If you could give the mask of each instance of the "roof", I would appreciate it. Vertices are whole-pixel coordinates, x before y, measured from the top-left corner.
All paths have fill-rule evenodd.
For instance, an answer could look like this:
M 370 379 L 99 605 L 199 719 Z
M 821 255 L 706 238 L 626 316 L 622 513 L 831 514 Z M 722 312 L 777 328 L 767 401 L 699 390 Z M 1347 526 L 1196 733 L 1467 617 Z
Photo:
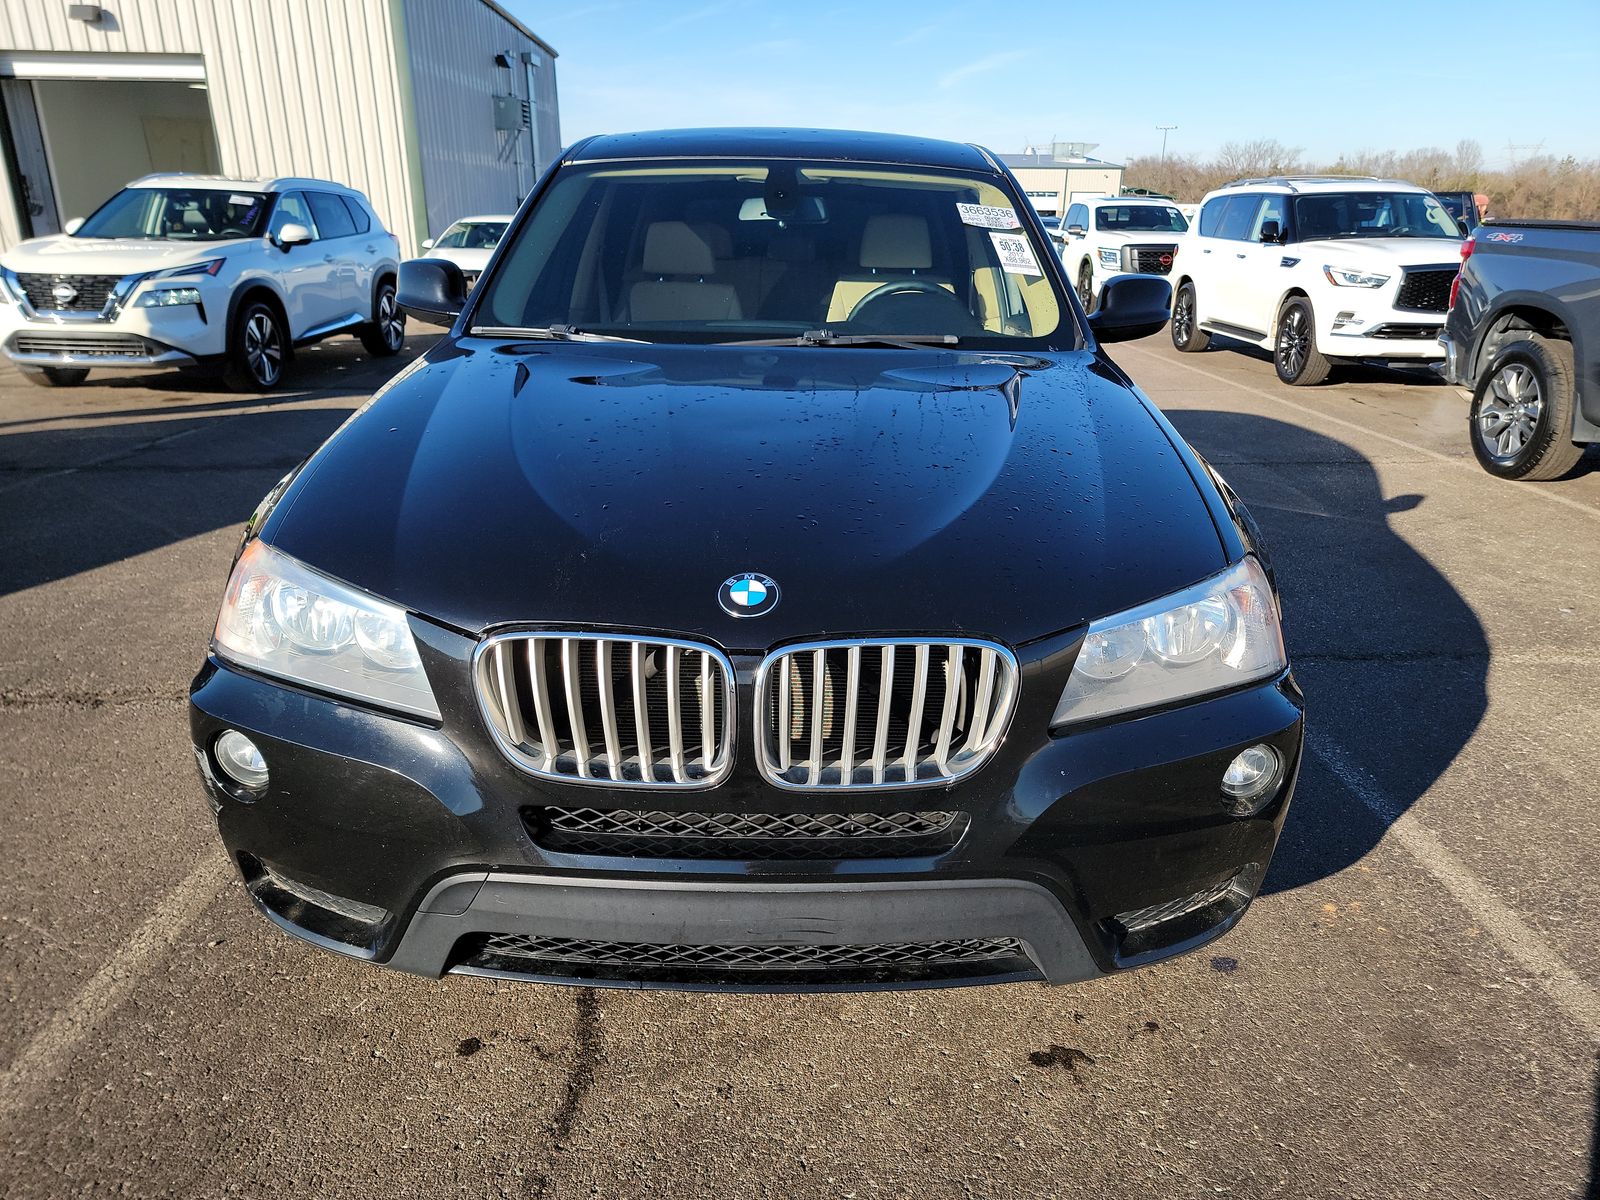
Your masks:
M 220 190 L 229 188 L 242 191 L 276 192 L 306 187 L 359 194 L 355 189 L 337 182 L 307 177 L 243 177 L 193 173 L 169 172 L 149 174 L 135 180 L 126 186 L 138 188 L 173 187 L 208 187 Z
M 1124 165 L 1085 156 L 1076 158 L 1060 159 L 1047 152 L 1002 154 L 998 156 L 999 160 L 1009 168 L 1070 170 L 1076 168 L 1103 169 L 1121 169 Z
M 1390 189 L 1399 188 L 1417 191 L 1428 190 L 1408 181 L 1368 176 L 1342 175 L 1276 175 L 1235 180 L 1215 190 L 1220 191 L 1242 188 L 1280 187 L 1292 193 L 1306 193 L 1359 190 L 1363 187 Z
M 995 163 L 987 151 L 972 145 L 912 136 L 854 131 L 792 128 L 704 128 L 599 135 L 570 148 L 567 161 L 615 160 L 645 158 L 779 157 L 906 164 L 993 172 Z
M 494 0 L 481 0 L 485 5 L 512 26 L 520 33 L 534 42 L 553 58 L 558 57 L 557 51 L 499 4 Z

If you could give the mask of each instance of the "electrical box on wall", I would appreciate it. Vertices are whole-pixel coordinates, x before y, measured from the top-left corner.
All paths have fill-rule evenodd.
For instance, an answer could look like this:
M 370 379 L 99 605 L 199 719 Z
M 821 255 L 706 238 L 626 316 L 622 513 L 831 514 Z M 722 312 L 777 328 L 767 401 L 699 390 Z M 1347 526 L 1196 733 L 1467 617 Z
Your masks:
M 519 131 L 527 129 L 531 122 L 531 110 L 528 102 L 514 95 L 497 95 L 493 97 L 494 107 L 494 126 L 497 131 Z

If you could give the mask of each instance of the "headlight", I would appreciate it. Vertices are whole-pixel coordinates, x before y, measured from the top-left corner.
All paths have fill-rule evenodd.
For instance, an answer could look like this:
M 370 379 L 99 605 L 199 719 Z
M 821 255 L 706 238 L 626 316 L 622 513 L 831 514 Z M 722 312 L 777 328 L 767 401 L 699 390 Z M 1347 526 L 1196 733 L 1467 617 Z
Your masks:
M 404 610 L 324 576 L 257 539 L 246 548 L 233 569 L 216 627 L 214 645 L 221 656 L 244 667 L 330 692 L 435 719 L 441 716 L 416 650 Z
M 151 273 L 150 278 L 164 278 L 200 274 L 214 277 L 219 273 L 226 260 L 221 257 Z
M 1324 265 L 1323 270 L 1326 278 L 1336 286 L 1376 288 L 1386 284 L 1390 277 L 1386 275 L 1328 265 Z
M 1115 269 L 1120 266 L 1121 257 L 1119 249 L 1112 247 L 1098 247 L 1097 253 L 1102 266 Z
M 1092 623 L 1051 721 L 1052 728 L 1225 690 L 1278 674 L 1288 665 L 1275 603 L 1265 573 L 1255 558 L 1247 557 L 1218 576 L 1175 595 Z
M 159 307 L 201 304 L 200 290 L 190 287 L 177 287 L 175 288 L 160 288 L 145 292 L 136 303 L 138 307 Z

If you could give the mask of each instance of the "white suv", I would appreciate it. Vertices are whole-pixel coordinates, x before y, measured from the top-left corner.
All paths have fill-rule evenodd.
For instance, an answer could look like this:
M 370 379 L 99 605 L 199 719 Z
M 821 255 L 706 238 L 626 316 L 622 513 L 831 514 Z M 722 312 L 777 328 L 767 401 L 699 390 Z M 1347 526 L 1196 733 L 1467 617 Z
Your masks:
M 1128 273 L 1169 274 L 1178 241 L 1189 225 L 1175 203 L 1164 198 L 1129 196 L 1106 196 L 1071 202 L 1058 230 L 1050 233 L 1086 312 L 1094 309 L 1103 282 L 1114 276 Z
M 1460 229 L 1435 196 L 1418 186 L 1395 180 L 1320 176 L 1247 179 L 1206 195 L 1197 223 L 1181 241 L 1175 268 L 1171 337 L 1181 352 L 1206 350 L 1212 333 L 1226 335 L 1273 350 L 1278 375 L 1286 384 L 1307 385 L 1323 382 L 1335 362 L 1354 359 L 1418 364 L 1443 358 L 1438 339 L 1460 258 Z
M 115 195 L 86 220 L 69 222 L 63 234 L 25 241 L 0 257 L 0 346 L 32 382 L 48 385 L 76 384 L 93 368 L 221 366 L 230 384 L 244 390 L 268 390 L 278 384 L 293 347 L 341 332 L 355 332 L 372 355 L 395 355 L 404 343 L 404 317 L 394 300 L 399 248 L 361 193 L 334 183 L 306 178 L 238 179 L 193 175 L 155 175 L 142 178 Z

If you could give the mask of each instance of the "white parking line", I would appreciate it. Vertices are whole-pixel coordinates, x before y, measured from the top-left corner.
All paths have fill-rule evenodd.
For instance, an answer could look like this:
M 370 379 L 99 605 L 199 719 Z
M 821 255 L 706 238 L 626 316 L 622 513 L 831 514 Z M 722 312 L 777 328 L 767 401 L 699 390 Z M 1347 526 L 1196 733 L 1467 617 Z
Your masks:
M 1328 736 L 1313 730 L 1307 733 L 1307 746 L 1344 787 L 1388 827 L 1386 837 L 1397 843 L 1468 911 L 1472 919 L 1487 929 L 1501 948 L 1531 973 L 1538 986 L 1595 1040 L 1600 1042 L 1600 994 L 1580 977 L 1547 942 L 1488 887 L 1432 832 L 1412 813 L 1391 801 L 1365 770 Z
M 156 960 L 204 910 L 227 882 L 231 873 L 227 860 L 210 850 L 201 863 L 161 901 L 147 919 L 70 1000 L 31 1037 L 0 1076 L 0 1123 L 26 1108 L 37 1087 L 58 1076 L 75 1050 L 122 1002 Z
M 1130 346 L 1122 348 L 1169 366 L 1181 367 L 1231 388 L 1258 396 L 1280 406 L 1306 415 L 1396 445 L 1487 479 L 1491 478 L 1472 460 L 1447 455 L 1432 449 L 1290 400 L 1278 393 L 1270 392 L 1182 361 L 1177 361 L 1152 351 Z M 1600 518 L 1600 509 L 1551 490 L 1549 485 L 1533 484 L 1515 484 L 1508 481 L 1495 481 L 1503 488 L 1499 495 L 1532 498 L 1567 507 Z

